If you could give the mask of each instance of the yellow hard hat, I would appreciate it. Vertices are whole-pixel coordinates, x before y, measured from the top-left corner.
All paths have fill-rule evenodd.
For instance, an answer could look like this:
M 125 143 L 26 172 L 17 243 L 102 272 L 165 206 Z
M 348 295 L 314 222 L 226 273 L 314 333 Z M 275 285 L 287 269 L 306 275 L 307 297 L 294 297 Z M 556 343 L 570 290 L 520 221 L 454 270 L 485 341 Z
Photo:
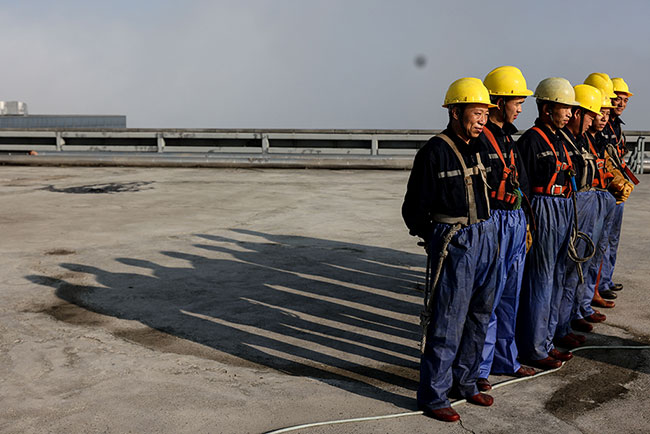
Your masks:
M 613 90 L 615 93 L 617 92 L 625 94 L 629 97 L 629 96 L 633 96 L 633 93 L 629 91 L 629 88 L 627 84 L 623 79 L 624 78 L 612 78 L 611 80 L 613 84 Z
M 609 97 L 611 98 L 615 98 L 617 97 L 613 90 L 613 85 L 612 81 L 608 75 L 604 73 L 590 73 L 584 81 L 584 83 L 595 87 L 599 89 Z
M 581 107 L 594 113 L 599 115 L 601 108 L 603 98 L 600 90 L 592 86 L 583 84 L 578 85 L 574 86 L 575 98 Z
M 513 66 L 502 66 L 497 68 L 496 68 L 487 74 L 483 82 L 483 83 L 488 90 L 490 95 L 501 96 L 517 96 L 524 97 L 532 95 L 532 91 L 527 89 L 526 81 L 521 71 L 517 68 Z
M 480 79 L 472 77 L 466 77 L 454 81 L 449 87 L 445 97 L 443 107 L 447 107 L 454 104 L 468 104 L 472 103 L 485 104 L 490 108 L 496 107 L 496 105 L 491 104 L 488 90 L 483 84 Z
M 538 85 L 533 96 L 539 100 L 549 101 L 572 106 L 578 106 L 581 104 L 575 100 L 575 92 L 569 81 L 563 78 L 555 77 L 547 78 L 541 81 Z
M 601 109 L 610 109 L 614 108 L 610 98 L 606 95 L 602 94 L 602 100 Z

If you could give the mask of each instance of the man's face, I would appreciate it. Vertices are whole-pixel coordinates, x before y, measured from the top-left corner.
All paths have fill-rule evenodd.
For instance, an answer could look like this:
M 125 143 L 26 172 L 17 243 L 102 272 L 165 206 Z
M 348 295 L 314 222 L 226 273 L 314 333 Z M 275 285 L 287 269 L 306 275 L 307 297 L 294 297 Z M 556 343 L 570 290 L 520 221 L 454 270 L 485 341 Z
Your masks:
M 508 123 L 514 123 L 514 122 L 518 116 L 522 111 L 522 105 L 525 101 L 525 97 L 516 97 L 508 99 L 505 105 L 505 117 L 504 121 Z
M 581 132 L 579 133 L 584 134 L 591 126 L 595 119 L 596 115 L 594 112 L 589 111 L 585 111 L 584 114 L 583 127 Z
M 594 130 L 598 132 L 602 131 L 605 127 L 609 119 L 609 115 L 610 109 L 606 108 L 602 108 L 604 109 L 601 109 L 600 114 L 596 116 L 593 122 L 592 126 L 592 130 Z
M 486 104 L 467 104 L 464 108 L 460 107 L 458 111 L 455 111 L 454 118 L 459 122 L 460 132 L 463 137 L 460 137 L 468 140 L 477 138 L 483 130 L 483 128 L 487 122 L 489 110 Z M 461 109 L 463 114 L 459 116 Z
M 562 104 L 556 103 L 558 104 L 553 104 L 550 112 L 551 122 L 557 129 L 563 128 L 569 121 L 572 115 L 572 107 L 568 105 Z
M 614 107 L 613 112 L 618 116 L 620 116 L 626 108 L 629 98 L 626 94 L 618 92 L 615 92 L 617 96 L 616 98 L 612 98 L 612 104 Z

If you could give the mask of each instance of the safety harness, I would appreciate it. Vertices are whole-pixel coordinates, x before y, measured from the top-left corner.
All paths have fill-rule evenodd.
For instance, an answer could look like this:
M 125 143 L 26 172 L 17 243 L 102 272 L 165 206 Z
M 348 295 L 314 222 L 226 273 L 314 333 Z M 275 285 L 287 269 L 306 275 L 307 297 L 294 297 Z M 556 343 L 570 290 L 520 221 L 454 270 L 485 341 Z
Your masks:
M 606 189 L 608 185 L 608 180 L 614 177 L 614 175 L 606 169 L 606 162 L 605 158 L 600 158 L 589 136 L 589 134 L 585 134 L 585 138 L 587 139 L 591 152 L 595 156 L 596 168 L 599 176 L 592 181 L 592 186 L 598 188 L 602 189 Z
M 626 151 L 625 144 L 625 135 L 621 129 L 621 136 L 618 137 L 610 121 L 607 124 L 616 140 L 616 144 L 608 143 L 607 146 L 608 152 L 614 164 L 628 179 L 636 185 L 638 185 L 640 181 L 628 167 L 623 157 Z
M 559 130 L 566 140 L 571 146 L 575 155 L 580 155 L 584 162 L 584 169 L 579 183 L 576 187 L 577 191 L 587 191 L 593 189 L 594 183 L 598 184 L 598 180 L 594 179 L 588 182 L 589 169 L 590 167 L 595 176 L 597 167 L 596 156 L 590 152 L 577 145 L 564 130 Z M 570 158 L 570 152 L 567 157 Z M 604 159 L 603 164 L 604 166 Z
M 486 170 L 478 152 L 476 154 L 477 164 L 471 168 L 467 167 L 461 154 L 453 140 L 446 135 L 442 133 L 437 136 L 446 142 L 457 157 L 462 169 L 468 207 L 468 217 L 457 217 L 440 214 L 434 214 L 433 218 L 435 222 L 448 224 L 452 225 L 443 240 L 435 271 L 432 270 L 432 263 L 433 259 L 427 248 L 427 258 L 425 284 L 424 307 L 420 316 L 422 331 L 422 338 L 420 344 L 420 351 L 424 354 L 428 326 L 431 320 L 431 315 L 435 294 L 435 289 L 438 282 L 444 261 L 448 254 L 448 246 L 454 236 L 462 227 L 474 224 L 483 220 L 478 219 L 472 176 L 479 175 L 482 181 L 489 215 L 489 202 L 487 188 Z
M 570 190 L 568 186 L 555 184 L 557 177 L 560 172 L 570 170 L 573 165 L 569 153 L 563 143 L 565 154 L 567 156 L 568 164 L 560 161 L 557 155 L 556 150 L 547 136 L 539 127 L 533 127 L 532 129 L 536 132 L 543 138 L 550 148 L 553 155 L 554 155 L 556 162 L 556 166 L 555 171 L 546 187 L 533 187 L 532 190 L 534 193 L 543 194 L 554 196 L 562 196 L 567 197 Z
M 510 150 L 510 166 L 506 164 L 505 159 L 498 143 L 495 137 L 488 127 L 483 128 L 483 132 L 490 143 L 496 152 L 503 165 L 503 169 L 502 178 L 497 189 L 490 192 L 490 198 L 508 203 L 509 205 L 513 205 L 516 203 L 519 196 L 512 193 L 506 192 L 506 183 L 510 178 L 510 181 L 515 188 L 518 188 L 518 176 L 515 161 L 514 152 Z M 509 137 L 506 136 L 506 141 L 510 141 Z
M 464 181 L 466 194 L 466 199 L 468 207 L 468 217 L 463 217 L 451 216 L 438 213 L 431 216 L 434 222 L 449 224 L 471 225 L 480 221 L 477 216 L 477 210 L 474 192 L 472 176 L 479 175 L 483 182 L 485 196 L 489 215 L 489 202 L 487 188 L 486 168 L 483 164 L 478 151 L 476 154 L 477 164 L 470 168 L 467 167 L 461 154 L 453 140 L 446 135 L 442 133 L 437 136 L 446 142 L 455 154 L 461 166 L 462 171 L 457 173 L 464 177 Z

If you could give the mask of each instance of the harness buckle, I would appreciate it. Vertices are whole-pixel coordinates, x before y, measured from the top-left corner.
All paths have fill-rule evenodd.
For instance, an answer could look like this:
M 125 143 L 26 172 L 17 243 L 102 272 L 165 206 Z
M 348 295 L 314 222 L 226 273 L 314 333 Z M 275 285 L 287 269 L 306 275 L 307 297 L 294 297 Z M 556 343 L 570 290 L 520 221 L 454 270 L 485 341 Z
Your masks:
M 565 188 L 563 185 L 555 184 L 551 186 L 550 185 L 549 194 L 555 196 L 560 196 L 564 194 Z

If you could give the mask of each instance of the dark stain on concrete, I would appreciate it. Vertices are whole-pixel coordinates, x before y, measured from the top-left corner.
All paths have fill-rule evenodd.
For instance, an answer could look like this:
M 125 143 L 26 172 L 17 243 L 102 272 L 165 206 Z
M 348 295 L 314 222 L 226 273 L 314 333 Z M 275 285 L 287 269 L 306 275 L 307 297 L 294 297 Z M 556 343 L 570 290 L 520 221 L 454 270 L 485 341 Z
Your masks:
M 77 252 L 73 250 L 69 250 L 60 248 L 61 249 L 55 249 L 46 251 L 45 254 L 46 255 L 58 256 L 65 255 L 71 255 L 76 253 Z
M 140 181 L 141 182 L 118 183 L 93 184 L 87 185 L 77 186 L 62 188 L 57 188 L 53 184 L 43 188 L 43 190 L 60 193 L 79 194 L 99 194 L 112 193 L 135 192 L 154 188 L 152 187 L 144 188 L 154 183 L 152 181 L 148 182 Z
M 575 357 L 558 374 L 565 377 L 568 383 L 554 393 L 545 406 L 548 411 L 560 419 L 566 421 L 571 421 L 609 401 L 615 400 L 624 396 L 628 391 L 625 385 L 635 380 L 639 376 L 638 369 L 643 363 L 643 356 L 637 352 L 631 351 L 606 351 L 590 350 L 592 358 L 598 354 L 598 360 Z

